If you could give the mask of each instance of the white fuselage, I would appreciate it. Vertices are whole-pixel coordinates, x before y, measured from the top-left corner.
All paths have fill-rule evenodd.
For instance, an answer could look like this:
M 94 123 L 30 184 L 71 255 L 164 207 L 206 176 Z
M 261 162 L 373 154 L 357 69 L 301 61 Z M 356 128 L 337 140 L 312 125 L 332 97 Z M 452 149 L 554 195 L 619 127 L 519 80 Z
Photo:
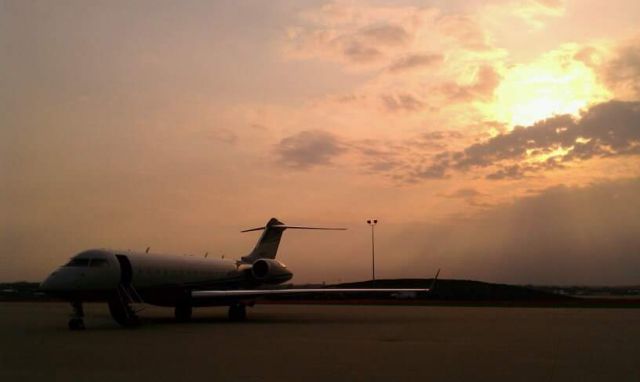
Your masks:
M 99 300 L 107 298 L 123 283 L 129 285 L 146 297 L 145 301 L 161 305 L 173 303 L 177 296 L 186 291 L 208 288 L 228 289 L 257 284 L 250 276 L 251 265 L 229 260 L 189 256 L 152 254 L 126 251 L 101 250 L 87 250 L 71 258 L 70 262 L 55 270 L 41 285 L 41 289 L 51 295 L 57 295 L 66 299 Z
M 190 256 L 162 255 L 151 255 L 143 253 L 133 253 L 128 255 L 133 270 L 132 284 L 139 289 L 169 285 L 193 285 L 226 282 L 236 279 L 240 276 L 239 269 L 235 261 Z

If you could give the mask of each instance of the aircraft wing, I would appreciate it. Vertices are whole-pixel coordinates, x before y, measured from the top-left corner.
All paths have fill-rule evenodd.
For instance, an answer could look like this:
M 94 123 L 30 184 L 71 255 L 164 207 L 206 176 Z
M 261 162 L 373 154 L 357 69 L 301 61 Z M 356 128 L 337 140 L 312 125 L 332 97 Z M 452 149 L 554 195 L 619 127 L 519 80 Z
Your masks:
M 360 297 L 364 297 L 367 295 L 374 295 L 386 294 L 392 296 L 400 296 L 409 294 L 413 294 L 417 297 L 420 294 L 427 294 L 432 291 L 439 276 L 440 271 L 439 268 L 429 288 L 291 288 L 269 289 L 259 289 L 249 290 L 245 289 L 231 290 L 196 290 L 191 292 L 191 297 L 194 302 L 204 302 L 211 301 L 213 304 L 215 301 L 242 300 L 252 300 L 277 296 L 307 296 L 348 295 Z
M 423 293 L 425 294 L 430 292 L 432 288 L 302 288 L 298 289 L 266 289 L 244 290 L 199 290 L 190 292 L 193 300 L 205 299 L 225 298 L 254 299 L 273 296 L 282 296 L 327 295 L 346 294 L 350 295 L 383 294 L 388 294 Z

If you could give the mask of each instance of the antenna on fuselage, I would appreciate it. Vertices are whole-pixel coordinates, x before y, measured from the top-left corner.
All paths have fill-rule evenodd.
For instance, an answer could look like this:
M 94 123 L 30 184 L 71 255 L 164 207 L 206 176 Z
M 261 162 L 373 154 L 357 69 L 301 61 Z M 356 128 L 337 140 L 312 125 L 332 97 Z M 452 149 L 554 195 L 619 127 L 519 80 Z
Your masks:
M 145 251 L 145 253 L 147 253 L 148 254 L 151 247 L 147 247 Z

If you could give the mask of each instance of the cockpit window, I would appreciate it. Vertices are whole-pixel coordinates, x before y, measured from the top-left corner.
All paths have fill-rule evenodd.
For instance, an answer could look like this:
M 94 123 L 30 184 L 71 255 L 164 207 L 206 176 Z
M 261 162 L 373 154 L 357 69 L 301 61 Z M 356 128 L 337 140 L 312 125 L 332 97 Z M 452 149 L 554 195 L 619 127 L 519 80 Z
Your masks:
M 109 262 L 105 259 L 91 259 L 90 266 L 93 267 L 99 267 L 106 266 L 108 263 Z
M 65 266 L 70 267 L 88 267 L 90 259 L 86 258 L 74 258 L 69 261 Z

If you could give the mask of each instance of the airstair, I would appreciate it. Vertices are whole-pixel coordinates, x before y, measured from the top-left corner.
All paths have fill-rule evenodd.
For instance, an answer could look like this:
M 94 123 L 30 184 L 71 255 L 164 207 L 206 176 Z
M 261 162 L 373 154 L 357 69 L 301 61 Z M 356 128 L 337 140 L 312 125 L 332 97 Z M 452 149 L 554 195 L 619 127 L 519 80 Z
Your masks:
M 119 298 L 123 305 L 127 306 L 131 306 L 134 312 L 137 312 L 145 308 L 140 305 L 144 304 L 144 301 L 133 285 L 129 283 L 119 283 L 117 290 Z

